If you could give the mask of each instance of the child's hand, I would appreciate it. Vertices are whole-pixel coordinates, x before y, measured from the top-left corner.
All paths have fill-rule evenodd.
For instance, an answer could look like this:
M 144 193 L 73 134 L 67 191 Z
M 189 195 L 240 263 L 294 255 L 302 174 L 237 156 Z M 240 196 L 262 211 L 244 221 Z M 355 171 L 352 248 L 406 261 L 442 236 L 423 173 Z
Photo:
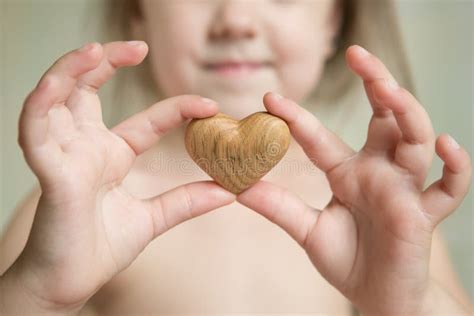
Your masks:
M 333 193 L 333 198 L 323 211 L 316 210 L 307 205 L 294 194 L 267 182 L 261 181 L 237 197 L 238 201 L 260 213 L 283 228 L 305 249 L 311 260 L 320 273 L 363 312 L 379 315 L 410 315 L 422 309 L 430 286 L 429 266 L 431 237 L 435 226 L 458 207 L 468 190 L 471 174 L 471 165 L 469 155 L 446 135 L 436 138 L 426 111 L 408 91 L 391 84 L 395 81 L 382 62 L 359 47 L 355 46 L 348 49 L 346 57 L 350 68 L 363 79 L 366 91 L 374 112 L 370 122 L 367 142 L 359 152 L 355 152 L 332 133 L 323 127 L 317 119 L 307 111 L 291 101 L 273 94 L 267 94 L 264 99 L 266 109 L 286 120 L 294 137 L 303 148 L 310 159 L 325 172 Z M 443 177 L 424 190 L 423 185 L 432 161 L 435 147 L 438 155 L 444 162 Z
M 120 67 L 140 64 L 148 52 L 147 44 L 130 45 L 123 42 L 113 42 L 103 45 L 96 43 L 83 50 L 75 50 L 64 55 L 45 73 L 38 85 L 25 100 L 19 123 L 19 142 L 27 162 L 39 180 L 42 192 L 29 240 L 21 256 L 5 274 L 17 276 L 17 280 L 44 306 L 64 307 L 81 305 L 106 282 L 129 265 L 152 239 L 181 222 L 231 202 L 236 197 L 213 182 L 204 181 L 185 185 L 148 199 L 135 198 L 125 190 L 121 183 L 131 168 L 136 157 L 151 147 L 164 133 L 178 126 L 189 118 L 202 118 L 216 114 L 219 110 L 215 103 L 197 96 L 183 96 L 171 98 L 158 103 L 135 115 L 109 130 L 102 121 L 101 106 L 97 91 Z

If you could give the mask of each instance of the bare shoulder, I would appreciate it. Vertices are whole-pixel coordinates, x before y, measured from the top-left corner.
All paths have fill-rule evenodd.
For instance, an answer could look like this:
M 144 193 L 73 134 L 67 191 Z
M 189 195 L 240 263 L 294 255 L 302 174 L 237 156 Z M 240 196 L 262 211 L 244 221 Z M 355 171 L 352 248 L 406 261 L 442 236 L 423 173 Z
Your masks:
M 0 257 L 0 274 L 4 273 L 16 259 L 23 249 L 28 238 L 31 228 L 38 201 L 41 194 L 41 187 L 36 183 L 17 205 L 13 211 L 9 221 L 1 235 L 0 244 L 0 253 L 3 253 Z

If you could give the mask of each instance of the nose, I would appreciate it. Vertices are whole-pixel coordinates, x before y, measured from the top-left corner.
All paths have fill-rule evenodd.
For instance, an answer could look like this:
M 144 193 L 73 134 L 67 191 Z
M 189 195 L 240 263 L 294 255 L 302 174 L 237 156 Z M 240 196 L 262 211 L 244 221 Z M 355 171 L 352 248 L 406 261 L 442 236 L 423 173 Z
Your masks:
M 255 18 L 252 5 L 253 0 L 252 1 L 244 0 L 224 0 L 219 4 L 210 32 L 211 39 L 249 39 L 255 37 L 257 32 L 255 22 Z

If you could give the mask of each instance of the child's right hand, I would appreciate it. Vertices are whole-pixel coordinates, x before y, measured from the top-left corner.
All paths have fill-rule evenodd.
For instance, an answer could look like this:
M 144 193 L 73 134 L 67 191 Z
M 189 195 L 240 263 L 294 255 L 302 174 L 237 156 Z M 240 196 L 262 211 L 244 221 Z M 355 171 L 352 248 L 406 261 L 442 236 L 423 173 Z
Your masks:
M 121 183 L 131 168 L 136 157 L 148 149 L 165 133 L 190 118 L 210 117 L 218 112 L 217 104 L 197 96 L 183 96 L 171 98 L 158 103 L 122 122 L 110 130 L 103 123 L 97 90 L 114 75 L 118 67 L 137 65 L 145 58 L 148 49 L 144 41 L 132 46 L 123 42 L 114 42 L 103 45 L 95 43 L 83 49 L 70 52 L 59 59 L 44 75 L 37 86 L 26 98 L 20 119 L 18 140 L 28 164 L 38 178 L 42 191 L 30 236 L 24 250 L 19 258 L 6 273 L 15 276 L 16 280 L 44 306 L 58 307 L 81 306 L 105 283 L 131 263 L 152 239 L 179 223 L 234 201 L 235 196 L 214 183 L 209 181 L 188 184 L 148 199 L 135 198 L 125 190 Z

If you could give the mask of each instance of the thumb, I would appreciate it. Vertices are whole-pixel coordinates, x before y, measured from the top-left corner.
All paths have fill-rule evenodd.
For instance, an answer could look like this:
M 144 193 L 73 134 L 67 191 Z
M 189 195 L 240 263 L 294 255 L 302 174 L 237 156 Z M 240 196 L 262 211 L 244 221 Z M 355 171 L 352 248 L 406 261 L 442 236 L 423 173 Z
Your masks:
M 306 244 L 312 229 L 315 225 L 319 217 L 320 211 L 311 207 L 304 202 L 296 195 L 288 190 L 266 181 L 260 181 L 243 192 L 237 198 L 238 202 L 252 209 L 279 226 L 284 230 L 296 241 L 304 248 L 306 248 Z
M 261 181 L 237 196 L 237 201 L 257 212 L 279 226 L 291 236 L 306 252 L 310 260 L 322 276 L 337 288 L 340 288 L 350 273 L 352 265 L 355 259 L 357 235 L 355 224 L 353 219 L 349 212 L 339 205 L 334 198 L 322 211 L 308 205 L 292 192 L 269 182 Z
M 149 204 L 149 209 L 152 216 L 154 231 L 153 239 L 175 226 L 189 219 L 199 216 L 217 208 L 232 203 L 235 199 L 235 195 L 227 191 L 212 181 L 199 181 L 182 185 L 161 194 L 155 197 L 150 198 L 144 201 Z

